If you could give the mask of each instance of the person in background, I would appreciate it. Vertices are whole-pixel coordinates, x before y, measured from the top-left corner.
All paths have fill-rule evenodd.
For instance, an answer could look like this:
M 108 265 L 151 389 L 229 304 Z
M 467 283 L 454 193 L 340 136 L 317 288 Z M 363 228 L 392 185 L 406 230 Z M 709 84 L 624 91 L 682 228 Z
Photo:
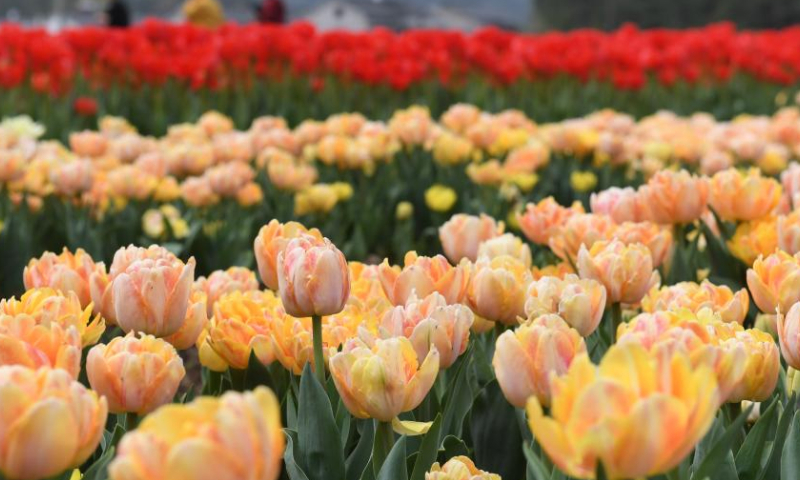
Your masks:
M 283 2 L 280 0 L 264 0 L 260 6 L 256 8 L 257 12 L 258 22 L 263 23 L 282 24 L 285 20 L 285 8 Z
M 122 0 L 111 0 L 108 5 L 104 13 L 104 22 L 106 26 L 113 28 L 127 28 L 130 24 L 130 13 L 127 4 Z
M 215 28 L 221 26 L 225 21 L 223 9 L 217 0 L 187 0 L 183 6 L 183 11 L 187 21 L 194 25 L 210 28 Z

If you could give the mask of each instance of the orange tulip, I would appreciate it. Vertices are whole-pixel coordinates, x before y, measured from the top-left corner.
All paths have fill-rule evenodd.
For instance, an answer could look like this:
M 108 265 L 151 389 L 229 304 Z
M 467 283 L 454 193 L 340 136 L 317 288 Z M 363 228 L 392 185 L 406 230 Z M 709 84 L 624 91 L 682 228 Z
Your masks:
M 501 235 L 504 227 L 502 222 L 498 225 L 493 218 L 483 214 L 479 217 L 463 214 L 456 214 L 439 228 L 439 237 L 445 254 L 452 263 L 459 263 L 463 258 L 474 262 L 477 258 L 478 249 L 481 243 Z
M 616 227 L 610 217 L 592 214 L 574 214 L 561 226 L 556 228 L 551 236 L 548 244 L 553 252 L 561 259 L 567 261 L 575 261 L 581 247 L 591 248 L 596 242 L 613 237 Z
M 432 348 L 422 363 L 418 362 L 417 355 L 410 341 L 403 336 L 382 340 L 375 340 L 374 345 L 369 346 L 359 339 L 351 339 L 344 345 L 343 350 L 332 357 L 329 365 L 335 386 L 348 410 L 357 418 L 374 418 L 383 422 L 390 422 L 400 414 L 414 409 L 420 404 L 432 387 L 439 369 L 439 356 L 436 349 Z
M 16 316 L 0 315 L 0 365 L 20 365 L 32 368 L 55 368 L 62 369 L 69 373 L 71 377 L 77 379 L 80 371 L 82 345 L 78 329 L 73 326 L 64 327 L 57 323 L 39 324 L 33 316 L 22 314 Z
M 486 319 L 508 325 L 517 325 L 518 318 L 524 316 L 525 293 L 532 280 L 532 274 L 523 263 L 510 256 L 501 256 L 493 259 L 482 259 L 477 262 L 469 284 L 467 299 L 469 305 L 476 314 Z
M 274 359 L 270 338 L 271 332 L 270 317 L 276 315 L 280 307 L 279 299 L 270 291 L 257 291 L 245 292 L 235 291 L 222 296 L 214 306 L 214 314 L 208 325 L 208 336 L 206 341 L 213 352 L 234 369 L 246 370 L 252 350 L 262 364 L 269 365 Z
M 572 215 L 585 213 L 582 205 L 578 202 L 574 203 L 571 207 L 563 207 L 557 204 L 552 197 L 548 197 L 535 204 L 530 204 L 526 205 L 526 211 L 518 217 L 520 227 L 527 238 L 536 244 L 547 245 L 556 228 L 564 225 Z
M 700 218 L 707 205 L 709 189 L 706 179 L 694 176 L 684 170 L 676 171 L 662 170 L 655 174 L 644 186 L 640 187 L 638 194 L 647 212 L 647 218 L 657 223 L 664 224 L 681 224 L 690 223 Z
M 444 465 L 440 465 L 438 462 L 433 464 L 430 471 L 425 474 L 425 480 L 501 480 L 499 475 L 489 473 L 478 469 L 472 461 L 468 457 L 462 456 L 456 456 L 447 461 Z
M 100 343 L 91 349 L 87 357 L 86 368 L 88 378 L 93 390 L 104 396 L 108 401 L 110 413 L 132 412 L 141 415 L 147 414 L 160 406 L 171 402 L 185 374 L 182 360 L 173 346 L 165 341 L 143 333 L 138 337 L 132 332 L 123 337 L 116 337 L 106 345 Z
M 349 270 L 344 256 L 327 238 L 321 241 L 310 235 L 302 235 L 290 241 L 283 252 L 278 255 L 278 279 L 280 295 L 286 312 L 294 317 L 303 317 L 331 315 L 342 311 L 349 297 L 350 291 L 350 283 Z
M 529 424 L 534 436 L 553 462 L 562 471 L 577 478 L 593 478 L 599 461 L 610 479 L 638 478 L 666 472 L 678 465 L 691 451 L 712 425 L 720 401 L 713 371 L 705 365 L 693 369 L 687 355 L 677 352 L 671 357 L 664 355 L 649 355 L 641 345 L 626 344 L 612 347 L 596 368 L 585 354 L 574 360 L 565 376 L 553 379 L 550 416 L 544 416 L 541 403 L 535 396 L 530 398 L 527 408 Z
M 648 249 L 640 244 L 625 245 L 616 239 L 609 242 L 603 241 L 595 243 L 589 250 L 583 245 L 578 255 L 578 268 L 581 277 L 593 279 L 600 282 L 606 287 L 608 301 L 612 303 L 620 302 L 630 304 L 638 303 L 652 286 L 659 282 L 658 272 L 653 269 L 652 258 Z
M 606 303 L 606 290 L 602 283 L 589 279 L 579 279 L 575 274 L 568 274 L 562 279 L 555 277 L 544 277 L 531 283 L 527 291 L 527 299 L 525 303 L 525 313 L 528 319 L 536 318 L 548 314 L 556 314 L 565 320 L 569 326 L 577 330 L 581 336 L 586 337 L 596 330 L 602 318 Z
M 120 442 L 117 455 L 109 466 L 110 480 L 149 480 L 158 479 L 181 480 L 276 480 L 280 474 L 285 441 L 281 425 L 280 406 L 276 397 L 268 388 L 261 386 L 251 392 L 239 393 L 230 391 L 218 398 L 201 397 L 188 404 L 172 404 L 164 406 L 147 416 L 135 430 L 126 434 Z
M 753 264 L 759 256 L 772 254 L 778 247 L 778 229 L 775 217 L 766 217 L 760 220 L 744 222 L 740 223 L 737 227 L 735 233 L 731 239 L 727 241 L 728 248 L 732 254 L 746 264 L 749 265 Z
M 586 352 L 585 342 L 578 332 L 571 328 L 559 315 L 549 314 L 541 316 L 523 324 L 515 330 L 502 333 L 498 338 L 492 363 L 498 382 L 505 397 L 512 405 L 522 408 L 526 405 L 528 398 L 535 396 L 542 405 L 550 405 L 551 385 L 551 377 L 566 373 L 575 357 Z
M 286 247 L 291 240 L 303 234 L 308 234 L 319 240 L 323 239 L 318 229 L 307 229 L 302 225 L 296 222 L 290 222 L 282 224 L 276 220 L 271 220 L 268 224 L 262 227 L 254 242 L 254 250 L 259 273 L 262 280 L 267 287 L 274 291 L 278 291 L 278 256 Z
M 444 256 L 438 255 L 434 257 L 420 257 L 414 251 L 406 253 L 402 270 L 398 267 L 391 267 L 386 259 L 379 267 L 379 278 L 385 294 L 394 305 L 404 305 L 413 292 L 420 298 L 426 297 L 433 292 L 437 292 L 444 296 L 449 304 L 461 303 L 466 293 L 469 280 L 469 273 L 466 267 L 462 264 L 456 266 L 450 265 Z
M 103 435 L 108 412 L 106 400 L 73 379 L 65 371 L 46 369 L 34 370 L 18 366 L 0 366 L 0 422 L 0 473 L 4 478 L 37 480 L 54 477 L 68 470 L 79 467 L 93 454 Z
M 747 284 L 754 301 L 761 311 L 765 313 L 774 314 L 778 309 L 781 313 L 786 312 L 796 303 L 800 300 L 800 254 L 793 256 L 781 251 L 779 251 L 765 258 L 759 257 L 754 263 L 752 268 L 747 271 Z
M 65 248 L 60 255 L 49 252 L 45 252 L 41 257 L 30 260 L 23 272 L 23 281 L 26 289 L 30 289 L 42 287 L 50 287 L 65 293 L 74 291 L 84 308 L 92 302 L 90 290 L 90 277 L 94 273 L 102 270 L 102 264 L 95 264 L 91 257 L 83 249 L 78 249 L 74 255 Z
M 731 221 L 756 220 L 771 214 L 779 204 L 782 194 L 782 187 L 775 179 L 762 177 L 760 171 L 754 168 L 745 173 L 732 169 L 725 170 L 717 173 L 711 178 L 710 185 L 709 204 L 722 219 Z

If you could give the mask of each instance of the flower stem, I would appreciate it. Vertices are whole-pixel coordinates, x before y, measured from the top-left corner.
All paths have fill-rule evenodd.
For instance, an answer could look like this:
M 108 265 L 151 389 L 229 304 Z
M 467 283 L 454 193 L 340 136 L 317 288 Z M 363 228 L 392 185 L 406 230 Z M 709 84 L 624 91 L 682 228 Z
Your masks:
M 125 412 L 125 421 L 124 426 L 126 432 L 129 432 L 137 427 L 138 423 L 138 415 L 133 412 Z
M 322 317 L 314 314 L 312 317 L 313 331 L 313 338 L 314 360 L 315 373 L 321 385 L 325 388 L 325 370 L 322 340 Z
M 391 422 L 376 421 L 376 429 L 373 450 L 373 468 L 374 476 L 377 477 L 383 464 L 388 456 L 394 444 L 394 433 Z
M 612 327 L 612 337 L 616 343 L 618 327 L 622 322 L 622 314 L 621 303 L 617 302 L 611 305 Z

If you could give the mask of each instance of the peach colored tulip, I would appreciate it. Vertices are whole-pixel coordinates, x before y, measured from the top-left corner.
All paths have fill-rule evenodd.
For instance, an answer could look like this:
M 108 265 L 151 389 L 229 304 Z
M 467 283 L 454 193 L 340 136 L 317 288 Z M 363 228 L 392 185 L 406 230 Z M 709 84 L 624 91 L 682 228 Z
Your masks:
M 469 280 L 469 270 L 463 263 L 456 266 L 451 265 L 443 255 L 432 257 L 418 256 L 413 250 L 405 255 L 403 268 L 389 266 L 387 259 L 380 265 L 378 273 L 380 281 L 387 298 L 395 305 L 404 305 L 413 292 L 420 298 L 426 297 L 433 292 L 437 292 L 444 296 L 449 304 L 460 303 L 465 296 Z
M 743 330 L 734 324 L 724 326 L 718 325 L 715 329 L 717 337 L 725 343 L 729 343 L 743 345 L 746 352 L 744 374 L 741 381 L 734 387 L 727 397 L 728 402 L 736 403 L 744 400 L 756 402 L 766 401 L 773 393 L 778 381 L 781 367 L 779 349 L 771 335 L 765 332 L 755 329 Z
M 2 366 L 0 370 L 0 423 L 0 476 L 10 479 L 25 479 L 36 480 L 54 477 L 83 464 L 94 452 L 103 436 L 108 413 L 106 399 L 88 389 L 61 370 L 42 369 L 34 370 L 19 366 Z
M 532 266 L 532 257 L 530 247 L 520 238 L 512 234 L 507 233 L 481 243 L 478 248 L 477 258 L 485 257 L 491 259 L 499 256 L 506 255 L 513 257 L 519 260 L 529 268 Z
M 530 397 L 536 397 L 542 405 L 550 405 L 551 387 L 551 377 L 566 374 L 575 356 L 586 352 L 586 346 L 582 336 L 557 315 L 547 314 L 526 322 L 515 330 L 502 333 L 498 338 L 492 363 L 498 382 L 505 397 L 514 406 L 523 408 Z
M 602 283 L 589 279 L 581 279 L 573 274 L 568 274 L 563 280 L 556 277 L 544 277 L 531 283 L 526 293 L 525 312 L 527 318 L 532 319 L 547 314 L 557 314 L 566 321 L 568 325 L 577 330 L 581 336 L 586 337 L 596 330 L 602 318 L 606 303 L 606 290 Z
M 181 198 L 190 206 L 196 208 L 210 207 L 219 203 L 221 199 L 212 189 L 209 179 L 205 176 L 201 177 L 187 177 L 180 185 L 180 190 Z
M 208 315 L 213 315 L 213 307 L 217 300 L 225 294 L 235 291 L 240 291 L 245 292 L 259 290 L 259 285 L 254 272 L 248 268 L 242 267 L 231 267 L 226 270 L 218 270 L 213 272 L 207 277 L 200 277 L 195 281 L 194 288 L 202 291 L 206 294 Z
M 458 264 L 463 258 L 474 262 L 477 258 L 479 245 L 483 242 L 502 235 L 504 227 L 502 221 L 498 224 L 493 218 L 483 214 L 476 216 L 461 214 L 455 214 L 439 228 L 439 237 L 446 257 L 452 262 Z
M 792 255 L 800 252 L 800 210 L 796 210 L 787 215 L 782 215 L 777 218 L 777 238 L 778 248 Z
M 171 404 L 162 407 L 146 417 L 136 430 L 125 435 L 120 443 L 116 457 L 109 465 L 109 478 L 115 480 L 276 480 L 280 474 L 285 443 L 281 422 L 280 406 L 276 397 L 268 388 L 261 386 L 250 392 L 241 393 L 229 391 L 218 398 L 200 397 L 187 404 Z
M 613 232 L 613 237 L 626 244 L 640 243 L 646 246 L 650 252 L 653 260 L 653 264 L 656 268 L 662 265 L 670 265 L 673 251 L 673 236 L 670 228 L 666 226 L 650 222 L 642 222 L 638 223 L 626 222 L 617 226 Z
M 0 365 L 21 365 L 31 368 L 56 368 L 64 370 L 77 380 L 80 370 L 82 345 L 78 329 L 73 326 L 63 326 L 57 323 L 49 323 L 39 324 L 33 316 L 24 314 L 14 316 L 6 315 L 0 315 Z
M 674 310 L 685 308 L 696 313 L 705 308 L 709 308 L 720 315 L 722 321 L 742 324 L 749 309 L 749 296 L 747 290 L 743 288 L 735 293 L 728 287 L 724 285 L 717 286 L 705 280 L 699 284 L 692 282 L 681 282 L 677 284 L 658 288 L 654 287 L 642 300 L 642 308 L 644 312 L 653 313 L 662 310 Z
M 759 169 L 750 169 L 746 174 L 735 169 L 729 169 L 716 173 L 710 180 L 709 204 L 721 219 L 730 221 L 753 220 L 762 218 L 773 213 L 780 201 L 782 194 L 782 187 L 775 179 L 762 177 Z
M 185 350 L 190 348 L 197 343 L 202 331 L 206 328 L 209 320 L 209 315 L 207 311 L 207 302 L 205 293 L 201 291 L 193 291 L 190 296 L 189 303 L 187 308 L 185 321 L 178 331 L 168 336 L 163 339 L 179 350 Z
M 548 197 L 535 204 L 528 203 L 524 214 L 520 214 L 518 218 L 521 229 L 527 238 L 533 242 L 540 245 L 547 245 L 556 228 L 564 225 L 569 218 L 574 215 L 584 213 L 582 205 L 578 202 L 574 203 L 571 207 L 563 207 L 556 203 L 553 197 Z
M 222 296 L 214 305 L 214 314 L 208 325 L 208 347 L 227 364 L 234 368 L 242 370 L 246 369 L 252 351 L 262 364 L 269 365 L 274 359 L 270 338 L 270 317 L 276 315 L 280 307 L 280 300 L 270 291 L 255 291 L 245 292 L 235 291 Z
M 778 315 L 777 320 L 777 329 L 781 353 L 788 366 L 800 371 L 800 303 L 795 303 L 788 311 L 785 315 Z
M 620 188 L 616 187 L 612 187 L 608 189 L 591 195 L 590 201 L 592 213 L 609 216 L 615 223 L 632 222 L 641 222 L 647 220 L 647 212 L 639 194 L 631 187 Z
M 613 237 L 616 227 L 611 218 L 603 215 L 587 214 L 574 214 L 563 225 L 555 229 L 548 244 L 553 252 L 561 259 L 574 262 L 582 246 L 589 248 L 596 242 Z
M 794 209 L 800 206 L 800 163 L 792 162 L 786 170 L 782 172 L 780 177 L 787 203 Z
M 144 334 L 137 336 L 132 332 L 125 336 L 112 339 L 107 345 L 99 344 L 93 347 L 88 353 L 86 367 L 88 378 L 93 390 L 107 398 L 110 413 L 125 413 L 130 412 L 143 415 L 153 411 L 158 407 L 171 402 L 185 374 L 182 360 L 173 346 L 163 340 Z
M 404 306 L 398 306 L 386 312 L 378 329 L 384 338 L 403 336 L 410 339 L 420 361 L 424 361 L 433 346 L 439 353 L 440 369 L 448 368 L 465 352 L 468 345 L 470 328 L 475 320 L 472 311 L 464 305 L 448 305 L 443 296 L 435 292 L 423 299 L 418 299 L 413 295 Z
M 310 235 L 302 235 L 290 241 L 284 250 L 278 256 L 278 276 L 279 290 L 284 308 L 289 315 L 300 317 L 331 315 L 342 311 L 349 297 L 350 291 L 350 283 L 349 270 L 344 256 L 327 238 L 321 241 Z
M 681 224 L 690 223 L 698 219 L 706 208 L 709 194 L 709 187 L 705 178 L 696 177 L 684 170 L 676 171 L 662 170 L 652 177 L 647 184 L 640 187 L 638 194 L 647 212 L 647 218 L 657 223 L 664 224 Z
M 92 274 L 103 270 L 102 264 L 96 264 L 84 250 L 79 249 L 73 254 L 66 247 L 59 256 L 51 252 L 45 252 L 41 257 L 32 259 L 28 263 L 23 272 L 23 282 L 26 289 L 42 287 L 50 287 L 63 292 L 74 292 L 78 297 L 83 307 L 88 306 L 92 301 L 90 289 L 90 278 Z
M 753 264 L 759 256 L 771 255 L 778 247 L 778 235 L 777 221 L 775 217 L 770 216 L 759 220 L 749 221 L 743 222 L 738 225 L 732 238 L 727 241 L 728 248 L 733 255 L 747 265 Z
M 124 332 L 134 331 L 146 333 L 161 337 L 172 335 L 182 327 L 185 320 L 194 277 L 195 261 L 193 257 L 185 264 L 176 258 L 172 259 L 165 258 L 157 260 L 147 259 L 135 261 L 112 281 L 114 311 L 117 323 Z
M 271 220 L 268 224 L 262 227 L 254 242 L 254 250 L 259 273 L 261 279 L 267 287 L 274 291 L 278 291 L 278 256 L 286 247 L 291 240 L 303 234 L 308 234 L 320 240 L 322 239 L 321 233 L 315 228 L 309 230 L 297 222 L 289 222 L 282 224 L 276 220 Z
M 74 292 L 63 293 L 53 289 L 44 287 L 29 290 L 18 300 L 13 297 L 8 300 L 0 300 L 0 313 L 13 316 L 22 314 L 32 316 L 38 325 L 48 326 L 52 324 L 57 324 L 66 329 L 73 327 L 77 329 L 84 347 L 92 345 L 97 342 L 105 330 L 105 323 L 99 316 L 91 317 L 92 307 L 91 302 L 84 309 Z
M 527 406 L 529 424 L 534 436 L 556 466 L 573 477 L 593 478 L 599 461 L 610 479 L 639 478 L 669 471 L 684 459 L 711 427 L 720 402 L 713 370 L 706 366 L 693 369 L 687 355 L 677 352 L 671 357 L 664 355 L 650 355 L 638 344 L 612 346 L 596 368 L 586 355 L 576 358 L 565 376 L 553 379 L 550 416 L 545 416 L 540 401 L 533 396 Z
M 562 261 L 553 265 L 547 265 L 541 268 L 534 266 L 532 270 L 533 279 L 537 280 L 549 276 L 563 279 L 568 275 L 576 273 L 572 266 L 566 261 Z
M 50 180 L 53 185 L 55 193 L 67 197 L 73 197 L 91 189 L 94 180 L 93 173 L 93 165 L 91 161 L 87 160 L 79 160 L 66 163 L 55 169 L 50 171 Z
M 531 273 L 521 261 L 509 256 L 501 256 L 490 260 L 486 259 L 479 260 L 475 265 L 468 288 L 467 299 L 469 305 L 476 314 L 488 320 L 508 325 L 514 325 L 518 323 L 518 318 L 524 316 L 525 292 L 533 279 Z
M 800 254 L 793 256 L 781 251 L 776 252 L 765 258 L 759 257 L 747 272 L 747 284 L 754 301 L 760 310 L 765 313 L 774 314 L 778 310 L 782 313 L 788 312 L 791 307 L 800 300 Z
M 450 459 L 443 465 L 436 463 L 433 464 L 429 472 L 425 473 L 425 480 L 501 480 L 500 476 L 480 470 L 475 465 L 468 457 L 462 456 L 457 456 Z
M 312 329 L 312 322 L 310 318 L 296 318 L 278 309 L 275 314 L 268 318 L 270 328 L 271 352 L 274 357 L 282 366 L 296 375 L 301 375 L 307 363 L 311 363 L 313 372 L 315 371 Z M 343 339 L 336 330 L 337 325 L 331 325 L 330 317 L 324 317 L 322 325 L 323 364 L 327 366 L 329 357 L 335 354 Z M 350 338 L 356 334 L 350 329 L 346 329 L 345 337 Z
M 610 303 L 616 303 L 620 302 L 630 304 L 638 303 L 652 286 L 659 282 L 658 272 L 653 269 L 652 258 L 648 249 L 640 244 L 625 245 L 617 240 L 596 242 L 589 250 L 583 245 L 578 255 L 577 265 L 581 277 L 597 280 L 603 284 L 607 291 L 607 298 Z
M 420 404 L 432 387 L 439 369 L 439 355 L 436 349 L 432 348 L 421 364 L 410 341 L 403 336 L 382 340 L 375 340 L 374 345 L 369 346 L 359 339 L 352 339 L 345 343 L 343 350 L 332 357 L 329 365 L 335 386 L 348 410 L 357 418 L 372 418 L 384 422 L 390 422 L 400 414 L 414 409 Z

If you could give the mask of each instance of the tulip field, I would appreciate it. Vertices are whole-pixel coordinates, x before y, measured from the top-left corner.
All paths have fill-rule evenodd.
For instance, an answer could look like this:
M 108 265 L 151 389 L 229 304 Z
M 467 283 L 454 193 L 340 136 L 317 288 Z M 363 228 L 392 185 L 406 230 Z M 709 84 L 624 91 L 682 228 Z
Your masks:
M 745 32 L 724 24 L 686 31 L 620 29 L 523 36 L 491 29 L 468 35 L 441 31 L 322 33 L 303 23 L 283 27 L 226 25 L 216 31 L 149 21 L 125 31 L 85 27 L 54 33 L 2 23 L 0 30 L 0 480 L 569 480 L 794 480 L 800 478 L 800 102 L 800 30 Z

